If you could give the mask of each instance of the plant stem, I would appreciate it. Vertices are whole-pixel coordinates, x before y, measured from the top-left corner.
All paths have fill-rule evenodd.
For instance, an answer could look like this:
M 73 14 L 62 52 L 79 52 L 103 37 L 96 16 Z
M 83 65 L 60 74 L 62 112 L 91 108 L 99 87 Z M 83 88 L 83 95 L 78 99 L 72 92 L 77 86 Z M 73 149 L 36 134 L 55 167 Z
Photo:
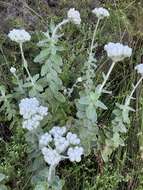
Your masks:
M 104 88 L 105 85 L 114 67 L 116 63 L 117 62 L 112 62 L 112 64 L 106 76 L 105 77 L 105 78 L 99 89 L 100 94 L 101 93 L 103 88 Z
M 96 35 L 100 20 L 101 19 L 98 19 L 94 30 L 91 44 L 90 49 L 88 60 L 85 65 L 86 69 L 87 67 L 86 76 L 86 80 L 87 78 L 85 87 L 87 91 L 90 91 L 91 89 L 92 84 L 91 75 L 91 68 L 92 58 L 93 50 L 95 46 L 94 45 Z
M 90 50 L 88 61 L 89 61 L 92 55 L 92 54 L 94 47 L 94 43 L 97 31 L 99 25 L 100 19 L 98 18 L 94 31 L 92 40 Z
M 20 43 L 20 49 L 23 62 L 23 65 L 31 81 L 33 86 L 35 86 L 33 79 L 29 71 L 26 59 L 25 58 L 23 48 L 22 43 Z
M 64 20 L 57 25 L 54 30 L 52 34 L 52 39 L 55 39 L 56 34 L 59 29 L 64 25 L 70 21 L 67 19 L 65 20 Z
M 56 166 L 50 165 L 49 169 L 48 178 L 48 183 L 51 184 L 52 180 L 55 176 L 55 170 Z
M 130 100 L 132 97 L 136 89 L 139 85 L 143 79 L 143 75 L 138 81 L 134 87 L 133 88 L 133 89 L 130 94 L 125 103 L 125 105 L 129 105 L 130 101 Z

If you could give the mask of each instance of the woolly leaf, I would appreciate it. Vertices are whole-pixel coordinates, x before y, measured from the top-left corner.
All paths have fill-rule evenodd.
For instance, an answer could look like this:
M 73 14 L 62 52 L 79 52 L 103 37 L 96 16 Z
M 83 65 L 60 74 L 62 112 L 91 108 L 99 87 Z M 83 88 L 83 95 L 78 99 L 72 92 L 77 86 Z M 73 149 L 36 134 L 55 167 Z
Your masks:
M 6 175 L 2 173 L 0 173 L 0 182 L 4 180 L 6 177 Z
M 39 79 L 39 74 L 37 74 L 32 77 L 35 82 Z
M 97 103 L 96 101 L 95 106 L 105 110 L 109 109 L 101 102 L 102 101 L 97 100 Z
M 104 161 L 105 162 L 106 162 L 110 159 L 109 158 L 113 151 L 114 150 L 111 146 L 105 145 L 106 146 L 102 149 L 104 150 L 101 150 L 101 155 Z
M 86 112 L 87 118 L 93 122 L 96 122 L 97 120 L 97 114 L 95 108 L 91 103 L 86 109 Z
M 43 66 L 42 64 L 41 72 L 41 76 L 44 76 L 48 73 L 49 69 L 49 65 L 48 64 L 44 64 Z
M 56 55 L 50 57 L 52 62 L 54 63 L 52 64 L 57 64 L 61 66 L 63 65 L 62 59 L 61 56 L 60 56 L 56 54 Z
M 37 184 L 35 188 L 33 189 L 36 190 L 48 190 L 50 188 L 48 188 L 46 183 L 44 182 L 40 182 L 42 183 Z
M 40 85 L 36 84 L 35 86 L 36 90 L 39 90 L 37 91 L 41 92 L 43 91 L 43 87 Z
M 49 48 L 45 48 L 47 49 L 42 50 L 39 55 L 35 57 L 34 61 L 35 63 L 39 62 L 40 63 L 46 60 L 47 58 L 48 60 L 48 57 L 50 53 L 50 52 Z
M 0 185 L 0 190 L 8 190 L 8 189 L 5 185 L 1 184 L 3 185 Z
M 65 98 L 63 94 L 59 92 L 55 92 L 57 93 L 54 93 L 54 96 L 59 102 L 64 103 L 65 102 Z
M 90 103 L 89 97 L 87 96 L 83 96 L 85 97 L 80 97 L 79 101 L 78 101 L 80 104 L 87 105 Z

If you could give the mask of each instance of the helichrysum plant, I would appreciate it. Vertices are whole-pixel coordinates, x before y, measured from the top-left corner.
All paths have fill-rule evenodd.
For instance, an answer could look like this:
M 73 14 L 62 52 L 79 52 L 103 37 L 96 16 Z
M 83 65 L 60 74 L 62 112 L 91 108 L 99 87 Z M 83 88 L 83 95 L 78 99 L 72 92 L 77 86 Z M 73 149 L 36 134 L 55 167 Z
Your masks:
M 72 7 L 67 14 L 67 18 L 55 26 L 56 25 L 51 25 L 48 31 L 42 33 L 43 38 L 37 43 L 41 50 L 39 54 L 35 57 L 34 62 L 38 62 L 41 66 L 40 73 L 33 75 L 31 73 L 29 65 L 25 57 L 23 47 L 23 43 L 28 43 L 31 39 L 31 35 L 23 29 L 14 29 L 8 33 L 8 37 L 19 45 L 22 60 L 21 64 L 23 69 L 22 75 L 13 65 L 10 70 L 13 80 L 14 89 L 9 93 L 7 89 L 3 86 L 0 86 L 0 101 L 2 105 L 0 110 L 4 113 L 8 120 L 13 121 L 20 119 L 19 115 L 22 116 L 21 126 L 25 131 L 25 136 L 28 146 L 27 151 L 29 163 L 31 163 L 28 169 L 33 175 L 31 181 L 32 184 L 35 189 L 46 189 L 50 188 L 58 190 L 62 189 L 63 185 L 63 181 L 56 174 L 56 169 L 60 162 L 66 160 L 73 162 L 81 162 L 82 156 L 86 156 L 93 148 L 95 153 L 100 152 L 104 161 L 107 161 L 114 150 L 120 146 L 125 146 L 124 134 L 128 131 L 128 127 L 130 123 L 129 111 L 134 111 L 134 109 L 130 107 L 130 103 L 133 98 L 133 95 L 136 89 L 143 79 L 143 64 L 139 64 L 135 68 L 141 77 L 133 88 L 129 96 L 126 97 L 124 104 L 116 103 L 116 107 L 113 111 L 113 120 L 101 131 L 99 127 L 99 117 L 103 110 L 109 111 L 102 99 L 102 95 L 110 92 L 106 88 L 106 84 L 114 67 L 126 58 L 130 58 L 132 54 L 132 49 L 126 45 L 119 43 L 109 42 L 103 47 L 111 63 L 109 69 L 106 74 L 102 73 L 103 79 L 101 83 L 97 84 L 96 82 L 96 72 L 98 65 L 95 55 L 95 49 L 97 45 L 95 41 L 99 25 L 103 19 L 108 19 L 110 16 L 108 9 L 102 8 L 95 8 L 92 12 L 97 18 L 97 22 L 94 30 L 90 48 L 89 49 L 86 61 L 83 63 L 82 74 L 76 81 L 71 88 L 64 87 L 61 77 L 63 62 L 61 54 L 63 47 L 58 43 L 62 35 L 60 32 L 61 28 L 68 23 L 72 23 L 79 26 L 81 23 L 80 13 Z M 70 104 L 72 93 L 76 87 L 80 87 L 79 96 L 75 99 L 76 115 L 70 127 L 66 123 L 64 127 L 56 126 L 54 122 L 55 117 L 52 113 L 53 107 L 57 110 L 57 104 L 63 104 L 67 99 L 67 104 Z M 78 130 L 79 138 L 76 133 L 70 132 L 73 128 Z M 48 118 L 46 124 L 44 122 L 44 118 Z M 143 150 L 142 145 L 139 149 Z M 19 105 L 19 111 L 18 108 L 17 101 Z M 57 112 L 61 112 L 60 108 Z

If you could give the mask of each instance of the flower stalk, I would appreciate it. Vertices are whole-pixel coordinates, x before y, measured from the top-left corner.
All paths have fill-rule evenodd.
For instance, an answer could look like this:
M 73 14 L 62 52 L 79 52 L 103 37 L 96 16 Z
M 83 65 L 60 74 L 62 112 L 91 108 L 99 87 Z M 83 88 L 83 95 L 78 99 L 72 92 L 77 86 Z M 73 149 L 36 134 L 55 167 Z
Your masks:
M 30 79 L 33 86 L 35 86 L 33 79 L 29 71 L 26 59 L 25 58 L 23 48 L 22 43 L 18 44 L 20 45 L 20 50 L 23 63 L 23 65 Z
M 125 106 L 128 106 L 130 102 L 130 100 L 131 100 L 134 93 L 137 88 L 143 79 L 143 75 L 138 81 L 134 87 L 133 88 L 133 89 L 130 94 L 125 103 Z
M 95 41 L 96 36 L 98 27 L 100 22 L 100 18 L 98 18 L 96 25 L 94 30 L 91 44 L 90 48 L 89 55 L 88 59 L 85 65 L 87 67 L 86 76 L 87 81 L 86 82 L 85 86 L 86 90 L 90 91 L 91 89 L 92 84 L 91 77 L 91 68 L 92 60 L 93 50 L 95 47 L 94 43 Z
M 116 62 L 113 61 L 107 74 L 105 77 L 105 78 L 99 89 L 100 94 L 101 93 L 110 75 L 116 63 Z
M 90 50 L 88 61 L 88 63 L 92 55 L 94 47 L 95 47 L 94 44 L 97 31 L 100 21 L 100 18 L 98 18 L 94 31 L 92 40 Z
M 66 19 L 64 20 L 57 25 L 54 30 L 52 34 L 52 39 L 55 39 L 57 33 L 60 28 L 61 30 L 61 27 L 69 22 L 69 19 Z
M 50 185 L 55 177 L 55 173 L 56 165 L 50 165 L 49 169 L 48 178 L 48 182 Z

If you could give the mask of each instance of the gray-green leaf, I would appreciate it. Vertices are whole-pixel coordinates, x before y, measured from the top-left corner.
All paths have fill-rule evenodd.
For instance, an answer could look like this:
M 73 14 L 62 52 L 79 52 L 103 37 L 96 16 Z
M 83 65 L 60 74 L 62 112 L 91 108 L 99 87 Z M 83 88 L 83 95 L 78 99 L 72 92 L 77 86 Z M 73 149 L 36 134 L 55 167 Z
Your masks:
M 95 105 L 90 104 L 86 109 L 86 114 L 88 119 L 91 120 L 93 121 L 91 122 L 96 122 L 97 120 L 97 115 L 96 110 L 94 106 Z

